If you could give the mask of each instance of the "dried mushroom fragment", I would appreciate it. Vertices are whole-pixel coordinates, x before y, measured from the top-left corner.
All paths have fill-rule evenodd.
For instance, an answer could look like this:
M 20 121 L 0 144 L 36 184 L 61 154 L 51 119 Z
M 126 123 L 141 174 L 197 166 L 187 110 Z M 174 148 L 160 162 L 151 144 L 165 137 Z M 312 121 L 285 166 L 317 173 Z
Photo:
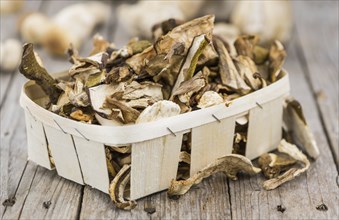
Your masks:
M 278 147 L 278 151 L 282 153 L 284 153 L 290 156 L 290 157 L 303 164 L 303 167 L 299 168 L 294 167 L 288 170 L 284 173 L 272 179 L 265 181 L 263 184 L 264 189 L 269 190 L 275 189 L 284 183 L 292 180 L 298 176 L 303 173 L 310 167 L 310 163 L 306 156 L 294 145 L 287 142 L 283 139 L 282 139 Z
M 49 96 L 51 103 L 56 103 L 58 99 L 61 92 L 56 86 L 57 82 L 56 80 L 49 75 L 47 71 L 42 65 L 37 58 L 34 52 L 33 48 L 33 44 L 25 44 L 23 48 L 23 52 L 22 59 L 21 63 L 19 67 L 20 72 L 27 78 L 33 80 L 42 88 L 45 93 Z
M 124 165 L 118 173 L 114 178 L 110 184 L 109 191 L 110 196 L 113 202 L 118 208 L 126 210 L 130 210 L 136 207 L 137 203 L 135 201 L 131 201 L 127 199 L 125 194 L 126 186 L 129 184 L 130 180 L 131 170 L 131 166 L 129 165 Z
M 153 105 L 148 107 L 141 113 L 136 121 L 137 124 L 142 123 L 154 121 L 164 118 L 175 116 L 180 114 L 180 107 L 175 103 L 171 101 L 164 100 L 154 103 Z
M 209 43 L 205 35 L 201 35 L 197 37 L 195 37 L 189 50 L 184 63 L 180 70 L 180 71 L 173 88 L 171 97 L 172 97 L 176 94 L 178 89 L 184 81 L 186 81 L 192 78 L 195 72 L 195 71 L 199 56 L 201 55 L 204 49 Z
M 312 132 L 306 121 L 302 108 L 299 102 L 292 97 L 288 97 L 284 106 L 283 116 L 284 122 L 288 130 L 291 132 L 293 140 L 299 145 L 304 147 L 308 155 L 315 159 L 319 156 L 319 150 Z
M 205 108 L 216 105 L 220 104 L 224 102 L 223 97 L 222 97 L 216 92 L 212 91 L 208 91 L 204 93 L 200 99 L 198 104 L 197 107 L 202 109 Z
M 253 48 L 253 61 L 258 65 L 264 64 L 268 59 L 269 53 L 268 49 L 265 48 L 257 45 Z
M 258 162 L 259 162 L 260 168 L 262 169 L 263 173 L 266 177 L 270 179 L 275 178 L 280 175 L 280 173 L 286 170 L 296 163 L 297 161 L 287 155 L 281 154 L 266 153 L 262 155 L 261 155 Z
M 230 90 L 239 93 L 243 95 L 249 93 L 251 89 L 244 81 L 241 77 L 234 64 L 229 54 L 222 41 L 218 39 L 214 39 L 214 43 L 217 51 L 219 55 L 219 72 L 222 83 L 224 85 Z
M 87 123 L 92 123 L 92 122 L 94 118 L 94 114 L 89 113 L 88 115 L 88 113 L 84 113 L 83 110 L 79 109 L 78 109 L 74 111 L 70 114 L 70 117 L 78 121 L 84 122 Z
M 254 75 L 259 72 L 253 60 L 250 58 L 246 56 L 241 55 L 239 56 L 238 56 L 235 62 L 237 69 L 239 72 L 239 73 L 249 87 L 250 86 L 253 90 L 257 90 L 261 88 L 262 84 L 261 80 L 257 77 Z
M 137 119 L 139 117 L 140 113 L 139 111 L 129 106 L 125 103 L 111 96 L 112 97 L 106 97 L 106 101 L 103 106 L 103 108 L 111 110 L 111 114 L 107 117 L 110 119 L 118 120 L 124 124 L 134 123 Z
M 276 40 L 272 43 L 269 53 L 269 70 L 270 78 L 271 82 L 275 82 L 277 79 L 280 73 L 286 57 L 287 55 L 283 45 L 282 44 L 282 43 Z
M 192 186 L 200 183 L 203 179 L 212 175 L 219 172 L 223 172 L 229 178 L 233 180 L 237 180 L 237 176 L 236 176 L 238 172 L 243 172 L 249 174 L 257 174 L 262 170 L 253 166 L 250 160 L 243 156 L 231 154 L 220 158 L 213 162 L 208 165 L 190 178 L 186 180 L 179 180 L 181 181 L 172 180 L 170 186 L 168 190 L 168 196 L 176 196 L 185 194 Z
M 259 42 L 259 37 L 255 35 L 241 35 L 243 36 L 239 36 L 234 43 L 234 45 L 236 49 L 238 55 L 242 55 L 250 57 L 252 60 L 254 57 L 254 56 L 253 52 L 255 47 Z

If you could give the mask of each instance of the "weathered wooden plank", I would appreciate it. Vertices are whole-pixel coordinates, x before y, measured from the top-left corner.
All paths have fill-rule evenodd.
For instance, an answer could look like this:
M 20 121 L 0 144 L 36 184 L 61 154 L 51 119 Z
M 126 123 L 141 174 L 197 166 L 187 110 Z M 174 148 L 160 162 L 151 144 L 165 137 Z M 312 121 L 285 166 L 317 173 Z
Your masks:
M 317 108 L 320 109 L 322 123 L 325 125 L 325 131 L 336 160 L 337 168 L 339 168 L 339 150 L 338 146 L 339 132 L 339 108 L 338 97 L 339 93 L 338 56 L 338 30 L 339 20 L 338 9 L 339 5 L 338 1 L 313 1 L 309 2 L 297 1 L 293 3 L 295 14 L 294 12 L 297 33 L 299 36 L 298 55 L 302 64 L 302 69 L 306 74 L 307 79 L 310 83 L 310 88 L 317 102 Z
M 191 158 L 191 166 L 190 175 L 193 175 L 213 161 L 218 158 L 223 156 L 227 154 L 232 154 L 235 125 L 235 117 L 230 117 L 225 119 L 220 120 L 220 123 L 216 122 L 212 123 L 192 129 L 192 135 Z
M 292 93 L 301 103 L 305 110 L 306 117 L 312 130 L 314 133 L 321 152 L 319 159 L 312 164 L 310 169 L 307 173 L 284 185 L 275 190 L 269 191 L 264 191 L 261 185 L 264 180 L 263 176 L 258 176 L 250 178 L 244 177 L 237 181 L 230 181 L 230 187 L 232 210 L 232 218 L 237 219 L 245 219 L 249 218 L 262 219 L 292 219 L 296 218 L 303 219 L 326 219 L 335 218 L 339 215 L 337 205 L 339 204 L 338 197 L 338 189 L 336 183 L 336 179 L 337 173 L 333 159 L 322 128 L 311 92 L 301 68 L 297 55 L 294 42 L 289 47 L 287 64 L 285 66 L 290 74 Z M 325 212 L 316 210 L 316 206 L 325 203 L 329 209 Z M 283 213 L 276 210 L 278 205 L 284 206 L 287 210 Z
M 35 1 L 25 1 L 22 9 L 19 11 L 15 13 L 9 14 L 1 14 L 0 25 L 0 41 L 3 42 L 8 39 L 11 38 L 17 38 L 19 37 L 16 28 L 19 17 L 24 13 L 32 11 L 38 10 L 41 4 L 41 0 L 37 0 Z M 0 106 L 2 106 L 2 104 L 8 92 L 9 88 L 13 81 L 15 71 L 7 72 L 0 71 Z

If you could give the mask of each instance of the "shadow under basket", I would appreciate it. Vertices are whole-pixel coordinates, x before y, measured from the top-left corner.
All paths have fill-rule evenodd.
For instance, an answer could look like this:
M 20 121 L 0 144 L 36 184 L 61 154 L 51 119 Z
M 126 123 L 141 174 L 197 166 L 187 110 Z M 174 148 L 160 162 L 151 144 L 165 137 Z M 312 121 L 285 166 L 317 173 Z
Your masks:
M 232 153 L 236 120 L 243 116 L 248 115 L 248 130 L 245 157 L 253 159 L 276 148 L 282 137 L 282 120 L 284 98 L 289 94 L 289 80 L 286 70 L 282 78 L 268 86 L 252 93 L 234 100 L 227 108 L 225 104 L 216 105 L 211 107 L 148 123 L 122 126 L 108 126 L 92 125 L 79 122 L 62 117 L 43 108 L 48 99 L 39 86 L 33 81 L 29 81 L 24 85 L 20 99 L 20 103 L 25 111 L 28 145 L 28 159 L 48 169 L 53 169 L 48 154 L 52 155 L 58 175 L 81 184 L 86 184 L 108 194 L 109 184 L 109 178 L 105 153 L 105 145 L 114 146 L 122 146 L 131 145 L 131 169 L 130 198 L 134 200 L 168 188 L 172 179 L 176 178 L 183 135 L 191 131 L 191 158 L 190 175 L 193 175 L 208 164 L 218 158 Z

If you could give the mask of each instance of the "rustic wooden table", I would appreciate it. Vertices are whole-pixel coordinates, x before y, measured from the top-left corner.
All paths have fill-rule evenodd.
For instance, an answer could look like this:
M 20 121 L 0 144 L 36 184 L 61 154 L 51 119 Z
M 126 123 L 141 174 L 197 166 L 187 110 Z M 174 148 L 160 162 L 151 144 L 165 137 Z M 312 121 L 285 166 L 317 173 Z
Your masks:
M 83 186 L 59 177 L 55 171 L 49 171 L 27 160 L 26 137 L 24 114 L 18 103 L 21 86 L 26 80 L 17 72 L 0 74 L 1 90 L 0 96 L 1 118 L 1 148 L 0 217 L 4 219 L 71 219 L 97 219 L 101 218 L 124 219 L 136 218 L 141 219 L 163 218 L 200 219 L 314 219 L 339 219 L 338 131 L 338 1 L 325 2 L 309 1 L 297 1 L 293 3 L 295 25 L 293 37 L 288 46 L 288 57 L 285 67 L 290 74 L 292 93 L 302 103 L 304 110 L 321 152 L 319 159 L 313 163 L 308 172 L 275 190 L 265 192 L 261 185 L 264 179 L 260 176 L 253 177 L 243 176 L 237 181 L 230 181 L 223 175 L 216 175 L 205 180 L 198 186 L 176 201 L 167 198 L 166 192 L 159 193 L 140 200 L 136 209 L 130 212 L 117 210 L 110 200 L 109 196 L 88 186 Z M 117 25 L 113 5 L 112 6 L 112 19 L 105 25 L 96 30 L 120 45 L 128 40 L 122 28 Z M 54 14 L 61 8 L 70 3 L 69 1 L 44 1 L 34 0 L 25 5 L 24 11 L 38 10 L 48 14 Z M 19 15 L 1 15 L 1 40 L 11 37 L 19 37 L 14 27 Z M 52 59 L 40 48 L 39 52 L 48 70 L 53 73 L 65 69 L 70 66 L 66 61 Z M 81 53 L 85 54 L 90 50 L 91 42 L 83 46 Z M 2 204 L 7 199 L 14 201 L 8 207 Z M 315 207 L 325 204 L 329 210 L 320 210 Z M 278 206 L 285 207 L 286 211 L 278 210 Z M 51 206 L 46 207 L 48 201 Z

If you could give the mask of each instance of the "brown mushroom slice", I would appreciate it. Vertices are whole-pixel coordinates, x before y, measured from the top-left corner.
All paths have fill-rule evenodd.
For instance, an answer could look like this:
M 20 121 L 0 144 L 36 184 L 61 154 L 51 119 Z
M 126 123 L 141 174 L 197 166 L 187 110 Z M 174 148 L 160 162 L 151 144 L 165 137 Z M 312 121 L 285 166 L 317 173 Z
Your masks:
M 59 97 L 61 93 L 61 90 L 57 88 L 57 82 L 54 78 L 50 76 L 45 68 L 39 62 L 39 61 L 36 56 L 33 49 L 33 44 L 24 44 L 23 51 L 22 60 L 20 65 L 19 68 L 20 73 L 21 73 L 27 78 L 35 81 L 49 97 L 51 102 L 53 104 L 57 102 Z
M 197 107 L 203 109 L 201 108 L 206 108 L 212 106 L 220 104 L 224 102 L 223 97 L 220 96 L 217 92 L 211 91 L 206 91 L 202 96 L 200 99 L 198 104 Z
M 254 57 L 254 56 L 253 52 L 255 47 L 259 42 L 260 40 L 258 36 L 254 35 L 242 35 L 238 37 L 234 43 L 234 45 L 236 49 L 238 55 L 242 55 L 250 57 L 252 60 Z
M 124 165 L 118 173 L 114 178 L 110 184 L 109 191 L 110 197 L 113 202 L 118 208 L 126 210 L 130 210 L 136 207 L 137 203 L 135 201 L 131 201 L 127 200 L 126 199 L 125 195 L 124 195 L 127 184 L 130 182 L 131 169 L 131 165 Z
M 76 120 L 79 121 L 87 123 L 92 123 L 92 122 L 94 118 L 94 114 L 91 114 L 85 113 L 80 109 L 76 109 L 78 110 L 73 111 L 70 115 L 71 118 Z
M 177 196 L 185 194 L 192 186 L 200 183 L 203 179 L 208 177 L 216 173 L 221 172 L 227 175 L 227 177 L 233 180 L 237 180 L 236 174 L 239 172 L 243 172 L 249 174 L 255 174 L 259 173 L 262 169 L 254 167 L 249 159 L 243 156 L 239 155 L 232 154 L 217 159 L 217 160 L 211 163 L 190 178 L 186 180 L 181 180 L 177 181 L 172 179 L 171 184 L 168 190 L 168 196 Z
M 297 161 L 287 155 L 282 154 L 266 153 L 262 155 L 261 155 L 258 161 L 261 168 L 265 177 L 271 179 L 276 177 L 280 175 L 280 173 L 286 170 L 296 163 Z
M 171 101 L 166 100 L 162 100 L 155 103 L 151 106 L 148 107 L 141 113 L 136 121 L 137 124 L 142 123 L 154 121 L 164 118 L 175 116 L 180 114 L 180 107 L 175 103 Z
M 179 162 L 183 162 L 187 164 L 190 164 L 191 162 L 191 156 L 188 152 L 184 151 L 181 151 L 179 155 Z
M 162 89 L 161 91 L 162 86 L 161 84 L 155 83 L 148 81 L 146 81 L 139 83 L 133 80 L 130 84 L 126 85 L 126 88 L 123 94 L 122 99 L 129 100 L 136 100 L 136 99 L 148 97 L 158 101 L 163 99 Z
M 239 56 L 238 56 L 235 62 L 237 69 L 244 80 L 253 90 L 257 90 L 261 88 L 262 84 L 261 80 L 257 77 L 256 78 L 255 73 L 258 73 L 258 69 L 257 69 L 256 65 L 252 59 L 246 56 L 241 55 Z
M 303 173 L 310 167 L 310 163 L 306 156 L 298 149 L 296 145 L 291 144 L 282 139 L 278 147 L 278 151 L 282 153 L 284 153 L 288 155 L 297 161 L 303 163 L 303 167 L 301 168 L 291 168 L 281 175 L 269 180 L 265 181 L 263 184 L 264 189 L 269 190 L 275 189 L 284 183 L 292 180 L 298 176 Z
M 286 57 L 287 56 L 286 52 L 282 43 L 276 40 L 272 43 L 269 53 L 269 73 L 271 82 L 275 82 L 277 79 L 280 73 Z
M 139 75 L 142 69 L 147 63 L 151 59 L 158 54 L 168 54 L 174 44 L 180 42 L 184 44 L 184 54 L 186 54 L 194 38 L 199 35 L 205 34 L 207 38 L 211 39 L 214 19 L 214 15 L 206 15 L 208 16 L 201 17 L 185 23 L 174 28 L 169 32 L 165 35 L 160 37 L 154 45 L 147 48 L 142 52 L 133 56 L 126 60 L 127 65 L 128 65 L 133 69 L 135 73 Z
M 103 108 L 107 108 L 111 110 L 111 114 L 107 117 L 110 118 L 108 119 L 121 121 L 122 123 L 127 124 L 134 123 L 137 119 L 139 117 L 140 113 L 139 111 L 129 106 L 124 102 L 120 100 L 119 100 L 113 96 L 108 96 L 103 106 Z
M 223 84 L 224 85 L 231 90 L 241 94 L 243 95 L 248 93 L 252 90 L 251 89 L 244 81 L 241 77 L 232 60 L 232 59 L 229 54 L 222 41 L 218 39 L 214 39 L 215 46 L 217 51 L 219 55 L 219 72 L 221 80 Z
M 109 117 L 112 113 L 112 110 L 108 108 L 103 108 L 103 106 L 106 101 L 106 97 L 110 95 L 124 91 L 124 85 L 125 84 L 122 83 L 118 84 L 104 84 L 94 87 L 88 89 L 88 92 L 91 105 L 93 109 L 97 114 L 96 113 L 96 118 L 99 122 L 100 124 L 105 125 L 122 125 L 122 122 L 118 120 L 113 119 L 109 119 Z
M 172 91 L 171 99 L 173 98 L 174 94 L 176 94 L 178 89 L 181 85 L 181 83 L 190 79 L 193 77 L 199 57 L 204 49 L 209 43 L 209 42 L 206 37 L 206 35 L 201 35 L 196 37 L 195 37 L 189 50 L 184 63 L 181 68 L 180 71 L 173 88 Z
M 299 145 L 304 147 L 308 155 L 315 159 L 320 155 L 319 150 L 316 142 L 312 132 L 306 121 L 302 108 L 299 102 L 292 97 L 289 97 L 285 102 L 284 108 L 283 115 L 284 122 L 288 130 L 291 131 L 293 140 Z

